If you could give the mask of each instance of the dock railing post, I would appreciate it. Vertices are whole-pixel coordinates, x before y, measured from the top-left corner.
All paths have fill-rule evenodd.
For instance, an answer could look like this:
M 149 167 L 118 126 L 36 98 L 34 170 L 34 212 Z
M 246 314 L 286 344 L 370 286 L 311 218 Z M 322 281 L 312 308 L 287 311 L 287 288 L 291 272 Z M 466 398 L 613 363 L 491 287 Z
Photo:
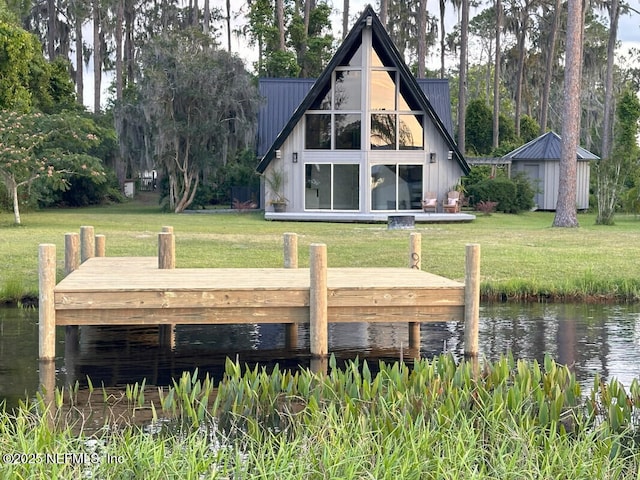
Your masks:
M 95 255 L 95 245 L 94 226 L 81 226 L 80 231 L 81 255 L 81 263 L 83 263 L 90 258 L 93 258 Z
M 466 356 L 474 357 L 478 355 L 479 349 L 479 320 L 480 298 L 480 244 L 469 244 L 466 246 L 465 267 L 465 303 L 464 312 L 465 320 L 464 343 L 464 352 Z
M 413 231 L 410 235 L 409 250 L 409 268 L 420 270 L 421 268 L 421 234 Z M 421 324 L 418 322 L 409 322 L 408 328 L 409 332 L 409 348 L 419 350 L 421 341 L 420 332 Z
M 162 231 L 158 235 L 158 269 L 175 269 L 175 237 L 173 231 L 173 227 L 169 226 L 163 226 Z M 163 324 L 158 327 L 159 345 L 173 349 L 175 346 L 175 325 L 171 324 Z
M 298 237 L 296 233 L 283 233 L 283 246 L 284 268 L 298 268 Z M 298 341 L 298 325 L 294 323 L 285 324 L 285 348 L 296 348 Z
M 309 294 L 310 322 L 310 351 L 312 356 L 317 357 L 322 357 L 328 355 L 328 310 L 327 287 L 327 249 L 325 244 L 310 244 L 310 290 Z
M 56 246 L 53 244 L 41 244 L 39 247 L 39 359 L 42 361 L 53 361 L 55 357 L 56 331 L 55 306 L 54 291 L 56 283 Z

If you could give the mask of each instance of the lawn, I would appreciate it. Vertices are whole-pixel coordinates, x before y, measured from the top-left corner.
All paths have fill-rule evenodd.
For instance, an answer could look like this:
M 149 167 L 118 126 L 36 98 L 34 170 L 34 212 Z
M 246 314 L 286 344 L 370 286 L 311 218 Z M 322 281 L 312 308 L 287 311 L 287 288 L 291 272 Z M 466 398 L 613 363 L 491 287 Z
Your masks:
M 171 214 L 162 212 L 156 205 L 128 203 L 103 207 L 23 212 L 23 225 L 14 226 L 12 213 L 0 212 L 0 262 L 4 267 L 0 272 L 0 300 L 13 301 L 37 293 L 37 255 L 39 243 L 56 243 L 60 276 L 63 268 L 64 233 L 79 232 L 80 226 L 93 225 L 96 233 L 106 235 L 107 256 L 157 255 L 157 233 L 165 225 L 173 225 L 176 236 L 177 267 L 277 267 L 282 265 L 282 233 L 295 231 L 299 236 L 300 267 L 308 264 L 308 245 L 315 242 L 327 243 L 329 266 L 407 266 L 409 231 L 403 230 L 388 231 L 385 224 L 357 224 L 265 221 L 260 213 Z M 609 298 L 619 300 L 640 300 L 640 276 L 635 265 L 640 256 L 640 218 L 632 216 L 617 215 L 615 226 L 595 226 L 593 214 L 581 214 L 579 229 L 552 228 L 553 212 L 529 212 L 518 215 L 496 214 L 489 216 L 479 215 L 474 222 L 462 224 L 418 224 L 414 231 L 422 234 L 422 269 L 457 280 L 463 280 L 465 245 L 478 242 L 481 246 L 482 295 L 486 298 L 537 299 L 541 296 L 551 299 L 576 300 Z

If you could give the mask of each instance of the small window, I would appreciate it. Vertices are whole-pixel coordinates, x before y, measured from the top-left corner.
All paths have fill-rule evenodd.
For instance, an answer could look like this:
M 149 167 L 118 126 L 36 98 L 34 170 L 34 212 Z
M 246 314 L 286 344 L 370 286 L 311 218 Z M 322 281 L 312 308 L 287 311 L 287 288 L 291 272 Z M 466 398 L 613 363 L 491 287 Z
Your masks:
M 371 149 L 375 149 L 396 150 L 396 114 L 371 114 L 371 132 L 370 141 Z
M 361 114 L 335 114 L 335 149 L 346 149 L 357 150 L 361 149 Z
M 305 149 L 331 149 L 331 114 L 305 114 Z

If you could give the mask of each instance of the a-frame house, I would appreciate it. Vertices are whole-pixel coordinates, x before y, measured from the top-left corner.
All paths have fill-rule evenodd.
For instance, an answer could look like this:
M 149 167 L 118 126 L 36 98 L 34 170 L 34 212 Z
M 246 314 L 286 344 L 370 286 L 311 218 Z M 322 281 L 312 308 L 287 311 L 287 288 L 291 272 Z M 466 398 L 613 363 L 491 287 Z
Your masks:
M 442 206 L 435 213 L 423 214 L 422 201 L 426 192 L 436 192 L 440 203 L 470 168 L 453 140 L 448 83 L 444 81 L 416 81 L 371 6 L 367 6 L 320 77 L 316 80 L 266 79 L 259 85 L 266 101 L 259 118 L 258 154 L 261 158 L 257 170 L 266 179 L 263 192 L 266 218 L 278 219 L 342 221 L 385 221 L 388 215 L 411 214 L 419 221 L 441 215 Z M 277 196 L 287 199 L 286 213 L 274 212 Z M 275 176 L 282 180 L 279 193 L 272 191 Z M 454 219 L 468 220 L 474 217 L 459 213 Z

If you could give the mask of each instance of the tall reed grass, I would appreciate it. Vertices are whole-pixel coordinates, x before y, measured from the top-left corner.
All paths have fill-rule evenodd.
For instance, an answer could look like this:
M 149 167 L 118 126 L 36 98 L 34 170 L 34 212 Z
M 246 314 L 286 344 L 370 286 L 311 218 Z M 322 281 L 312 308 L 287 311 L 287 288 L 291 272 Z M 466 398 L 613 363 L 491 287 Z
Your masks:
M 247 367 L 228 360 L 225 374 L 216 391 L 209 377 L 200 380 L 197 373 L 185 374 L 168 389 L 160 389 L 159 405 L 149 404 L 152 388 L 143 383 L 128 387 L 126 396 L 132 408 L 153 408 L 153 421 L 149 425 L 115 428 L 107 423 L 92 435 L 77 433 L 55 413 L 52 426 L 43 420 L 51 412 L 42 399 L 0 416 L 0 452 L 28 455 L 63 453 L 87 454 L 84 462 L 3 462 L 2 478 L 167 478 L 398 479 L 481 479 L 512 478 L 631 479 L 640 476 L 638 441 L 640 386 L 636 380 L 627 391 L 616 380 L 606 383 L 596 379 L 593 391 L 583 396 L 572 372 L 547 357 L 543 363 L 516 361 L 509 355 L 493 363 L 457 362 L 449 355 L 429 360 L 418 360 L 413 365 L 351 362 L 338 369 L 333 359 L 328 374 Z M 56 393 L 57 406 L 64 403 L 65 394 Z

